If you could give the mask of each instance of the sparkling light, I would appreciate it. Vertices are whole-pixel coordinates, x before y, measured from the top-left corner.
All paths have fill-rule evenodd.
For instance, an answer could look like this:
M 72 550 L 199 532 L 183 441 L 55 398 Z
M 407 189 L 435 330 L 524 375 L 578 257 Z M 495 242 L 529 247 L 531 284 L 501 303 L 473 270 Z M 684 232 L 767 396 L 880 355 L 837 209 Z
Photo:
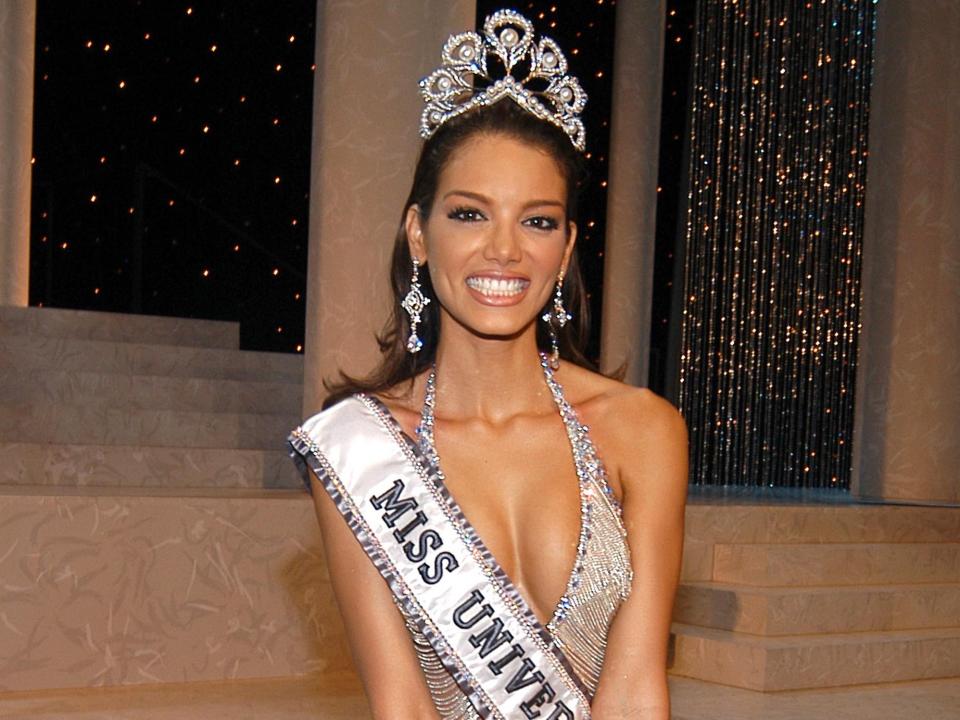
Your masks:
M 698 3 L 694 37 L 688 204 L 685 235 L 684 282 L 679 401 L 690 431 L 691 477 L 698 484 L 848 487 L 851 467 L 850 437 L 853 423 L 853 395 L 860 308 L 860 272 L 869 82 L 876 14 L 872 4 L 839 0 L 796 6 L 742 0 L 736 3 Z
M 301 351 L 308 199 L 304 169 L 284 153 L 296 136 L 295 157 L 303 159 L 303 127 L 309 127 L 311 81 L 303 70 L 312 71 L 314 21 L 304 13 L 246 11 L 228 4 L 217 10 L 222 24 L 201 5 L 165 3 L 149 9 L 136 2 L 120 15 L 104 8 L 75 17 L 68 27 L 50 22 L 68 11 L 41 6 L 37 32 L 38 119 L 49 127 L 32 163 L 35 182 L 35 240 L 37 247 L 63 249 L 62 254 L 39 253 L 31 304 L 90 306 L 118 311 L 181 312 L 233 303 L 262 304 L 270 312 L 243 318 L 271 348 Z M 584 32 L 578 70 L 585 83 L 595 83 L 598 70 L 607 84 L 611 66 L 584 56 L 610 44 L 597 32 Z M 65 162 L 59 126 L 70 128 L 71 107 L 76 107 L 79 127 L 95 126 L 104 132 L 77 134 L 77 167 Z M 553 1 L 537 8 L 551 11 L 540 30 L 550 25 L 561 37 L 566 28 L 586 26 L 580 13 L 573 13 Z M 254 302 L 230 292 L 270 273 L 274 279 Z M 600 226 L 581 258 L 590 263 L 602 241 L 602 206 L 589 202 Z M 83 88 L 85 102 L 66 106 L 75 85 Z M 136 265 L 130 250 L 143 240 L 143 269 Z M 262 178 L 273 179 L 274 193 L 262 193 Z M 598 179 L 608 176 L 602 162 L 590 171 Z M 238 71 L 244 56 L 254 59 L 249 70 Z M 590 112 L 604 106 L 593 93 Z M 205 142 L 189 144 L 199 128 Z M 613 7 L 603 10 L 612 27 Z M 286 225 L 282 234 L 270 229 Z

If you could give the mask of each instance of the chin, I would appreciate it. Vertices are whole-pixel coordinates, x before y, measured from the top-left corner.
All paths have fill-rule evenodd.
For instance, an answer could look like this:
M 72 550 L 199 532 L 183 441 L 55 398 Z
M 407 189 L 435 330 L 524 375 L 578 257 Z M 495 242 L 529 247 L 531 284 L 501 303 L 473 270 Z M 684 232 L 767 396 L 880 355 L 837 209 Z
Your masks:
M 474 336 L 485 339 L 500 340 L 510 340 L 519 337 L 533 324 L 533 320 L 525 316 L 509 318 L 505 317 L 496 318 L 477 316 L 473 313 L 450 317 L 451 322 Z
M 499 323 L 481 322 L 471 325 L 466 326 L 473 334 L 484 339 L 501 340 L 505 341 L 517 339 L 534 323 L 531 319 L 526 322 L 505 322 Z

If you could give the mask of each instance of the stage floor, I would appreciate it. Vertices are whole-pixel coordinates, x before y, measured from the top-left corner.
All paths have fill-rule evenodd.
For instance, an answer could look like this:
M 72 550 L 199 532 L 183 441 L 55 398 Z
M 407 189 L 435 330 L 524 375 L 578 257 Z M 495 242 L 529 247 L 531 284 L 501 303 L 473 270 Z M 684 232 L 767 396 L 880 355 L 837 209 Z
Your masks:
M 362 695 L 353 679 L 333 677 L 183 684 L 174 686 L 145 686 L 108 689 L 67 690 L 0 695 L 0 717 L 10 720 L 194 720 L 362 720 L 369 717 Z M 934 680 L 876 686 L 763 694 L 673 676 L 670 680 L 675 720 L 896 720 L 919 718 L 926 720 L 956 720 L 960 706 L 960 679 Z

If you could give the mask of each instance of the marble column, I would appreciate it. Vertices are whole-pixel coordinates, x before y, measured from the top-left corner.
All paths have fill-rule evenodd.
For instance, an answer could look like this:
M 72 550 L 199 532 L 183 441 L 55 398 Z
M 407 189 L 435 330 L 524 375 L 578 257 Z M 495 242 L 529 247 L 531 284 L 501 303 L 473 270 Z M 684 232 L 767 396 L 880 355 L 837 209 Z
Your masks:
M 871 102 L 863 268 L 863 313 L 857 373 L 852 494 L 857 497 L 892 501 L 960 503 L 960 56 L 955 52 L 960 39 L 960 5 L 952 0 L 931 0 L 927 2 L 880 2 L 875 71 Z
M 380 355 L 374 337 L 386 321 L 389 305 L 388 264 L 421 141 L 417 131 L 423 103 L 416 83 L 440 64 L 442 45 L 448 35 L 475 27 L 475 0 L 424 0 L 396 3 L 373 0 L 318 0 L 316 50 L 305 353 L 304 414 L 317 411 L 325 394 L 322 379 L 336 377 L 340 369 L 359 375 L 373 368 Z
M 665 10 L 665 0 L 621 0 L 617 6 L 609 162 L 610 167 L 605 258 L 603 308 L 601 340 L 601 367 L 608 372 L 626 362 L 625 382 L 635 385 L 647 385 L 656 215 L 659 136 L 660 126 Z
M 36 0 L 3 0 L 0 4 L 0 305 L 28 305 L 32 135 L 35 50 Z

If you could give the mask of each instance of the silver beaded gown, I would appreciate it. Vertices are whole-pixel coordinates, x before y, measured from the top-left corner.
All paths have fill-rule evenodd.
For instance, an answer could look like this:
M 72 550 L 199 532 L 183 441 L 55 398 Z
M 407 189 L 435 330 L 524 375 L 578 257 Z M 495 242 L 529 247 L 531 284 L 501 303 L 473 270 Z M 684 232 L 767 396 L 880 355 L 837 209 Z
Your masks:
M 556 646 L 560 648 L 591 697 L 596 691 L 603 666 L 608 630 L 620 605 L 629 595 L 632 578 L 629 549 L 620 506 L 609 486 L 604 468 L 589 437 L 589 429 L 581 423 L 567 401 L 545 358 L 540 358 L 545 376 L 566 428 L 573 452 L 580 490 L 581 508 L 581 530 L 575 564 L 564 593 L 546 627 Z M 481 716 L 460 689 L 412 618 L 406 616 L 406 623 L 435 706 L 443 720 L 474 720 Z M 420 448 L 442 481 L 443 476 L 433 440 L 433 410 L 435 403 L 435 383 L 431 373 L 418 432 Z

